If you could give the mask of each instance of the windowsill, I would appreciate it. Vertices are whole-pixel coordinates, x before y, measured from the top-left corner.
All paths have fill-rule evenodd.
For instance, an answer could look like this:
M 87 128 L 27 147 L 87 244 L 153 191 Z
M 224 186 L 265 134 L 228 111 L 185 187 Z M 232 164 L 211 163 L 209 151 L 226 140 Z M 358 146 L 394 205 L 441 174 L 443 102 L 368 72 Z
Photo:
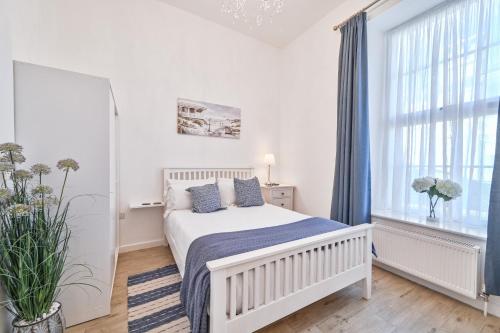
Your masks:
M 477 226 L 467 225 L 457 222 L 447 221 L 442 219 L 438 222 L 430 222 L 424 217 L 413 216 L 395 212 L 389 211 L 373 211 L 371 215 L 376 218 L 380 218 L 422 227 L 437 230 L 475 239 L 486 240 L 487 236 L 487 227 L 483 225 Z

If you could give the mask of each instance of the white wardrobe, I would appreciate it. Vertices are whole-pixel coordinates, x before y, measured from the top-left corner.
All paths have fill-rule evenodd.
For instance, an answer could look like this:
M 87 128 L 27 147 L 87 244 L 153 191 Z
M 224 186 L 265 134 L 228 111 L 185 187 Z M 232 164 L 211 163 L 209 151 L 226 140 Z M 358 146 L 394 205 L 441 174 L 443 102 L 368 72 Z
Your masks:
M 63 311 L 69 326 L 110 314 L 110 304 L 118 251 L 118 185 L 118 122 L 117 111 L 110 84 L 108 79 L 20 62 L 14 62 L 15 141 L 24 146 L 27 161 L 26 166 L 39 162 L 51 165 L 52 173 L 47 180 L 48 184 L 54 185 L 56 193 L 63 180 L 62 174 L 55 165 L 59 159 L 73 158 L 79 162 L 81 168 L 75 173 L 70 173 L 65 198 L 72 199 L 68 221 L 71 227 L 70 256 L 68 264 L 85 264 L 93 270 L 93 278 L 84 278 L 79 281 L 97 286 L 101 292 L 85 286 L 64 288 L 59 300 L 63 305 Z M 78 282 L 74 277 L 70 282 Z

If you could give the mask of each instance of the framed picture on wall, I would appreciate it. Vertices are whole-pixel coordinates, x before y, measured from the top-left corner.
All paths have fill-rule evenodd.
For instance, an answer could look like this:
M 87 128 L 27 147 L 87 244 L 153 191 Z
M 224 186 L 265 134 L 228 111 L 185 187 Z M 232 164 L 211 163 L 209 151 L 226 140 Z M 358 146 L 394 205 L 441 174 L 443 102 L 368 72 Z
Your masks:
M 177 100 L 177 133 L 182 134 L 215 137 L 238 139 L 240 138 L 241 120 L 241 109 L 234 107 L 180 98 Z

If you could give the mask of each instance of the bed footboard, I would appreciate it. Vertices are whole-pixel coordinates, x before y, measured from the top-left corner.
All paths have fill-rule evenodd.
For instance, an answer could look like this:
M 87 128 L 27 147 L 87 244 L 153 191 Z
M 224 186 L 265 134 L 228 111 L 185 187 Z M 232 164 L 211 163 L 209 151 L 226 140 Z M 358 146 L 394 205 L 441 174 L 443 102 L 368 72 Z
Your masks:
M 210 302 L 210 332 L 252 332 L 284 317 L 314 302 L 358 281 L 363 280 L 363 297 L 368 300 L 371 296 L 372 268 L 372 225 L 366 224 L 319 235 L 208 262 L 207 266 L 211 275 Z

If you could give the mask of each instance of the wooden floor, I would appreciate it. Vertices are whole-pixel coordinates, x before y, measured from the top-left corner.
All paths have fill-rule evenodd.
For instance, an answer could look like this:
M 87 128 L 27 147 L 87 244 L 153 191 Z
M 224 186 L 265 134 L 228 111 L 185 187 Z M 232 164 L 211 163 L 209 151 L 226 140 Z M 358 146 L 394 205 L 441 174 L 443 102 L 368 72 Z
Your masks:
M 258 332 L 263 333 L 312 332 L 341 332 L 400 333 L 404 332 L 429 333 L 459 332 L 468 333 L 500 333 L 500 319 L 492 316 L 484 318 L 481 312 L 459 302 L 380 269 L 374 267 L 373 296 L 370 301 L 361 300 L 361 287 L 356 285 L 345 289 L 311 305 Z M 112 300 L 112 312 L 109 316 L 69 328 L 68 333 L 114 332 L 119 333 L 127 333 L 127 276 L 147 271 L 174 263 L 173 256 L 168 248 L 159 247 L 120 255 L 118 265 Z

